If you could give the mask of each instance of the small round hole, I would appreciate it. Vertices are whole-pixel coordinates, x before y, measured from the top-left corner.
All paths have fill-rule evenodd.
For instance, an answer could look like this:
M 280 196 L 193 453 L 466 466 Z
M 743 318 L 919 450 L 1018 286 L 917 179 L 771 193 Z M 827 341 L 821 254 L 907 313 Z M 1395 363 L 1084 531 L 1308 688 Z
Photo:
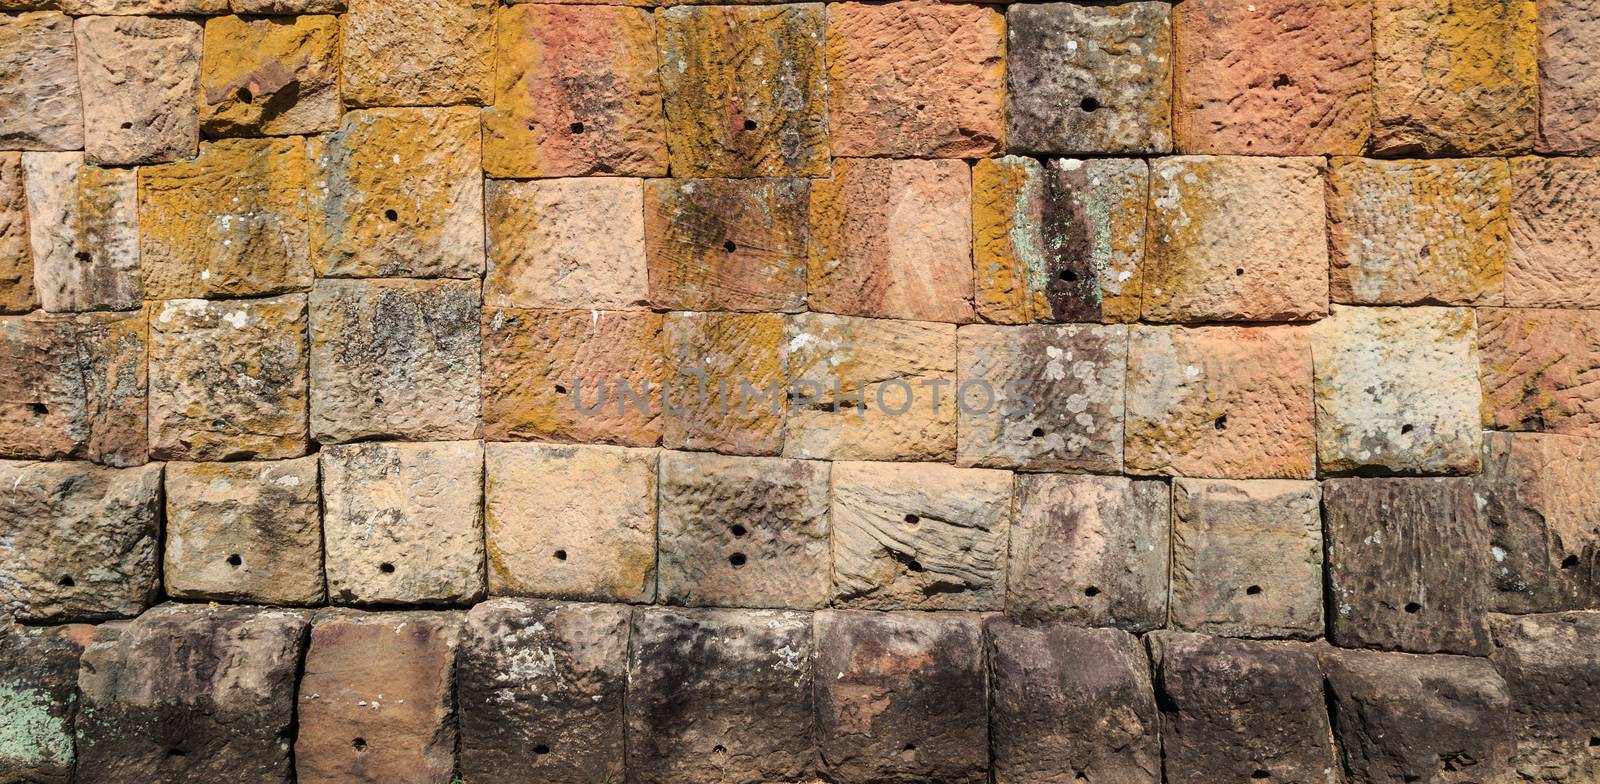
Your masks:
M 746 555 L 742 553 L 735 553 L 729 556 L 729 563 L 735 568 L 743 567 L 747 561 Z
M 1579 559 L 1577 555 L 1569 554 L 1561 561 L 1561 567 L 1570 569 L 1575 567 L 1579 564 Z
M 1403 606 L 1404 611 L 1409 614 L 1414 614 L 1419 612 L 1422 608 L 1421 604 L 1414 602 L 1409 602 Z
M 1294 81 L 1286 74 L 1278 74 L 1273 81 L 1272 86 L 1275 88 L 1280 88 L 1292 85 Z
M 536 744 L 533 749 L 535 754 L 540 755 L 544 755 L 550 752 L 549 746 L 545 744 Z
M 1600 736 L 1591 736 L 1588 741 L 1588 746 L 1592 748 L 1600 747 Z
M 568 391 L 564 385 L 558 384 L 554 386 L 555 392 L 560 395 L 565 395 Z
M 724 754 L 728 751 L 725 746 L 721 744 L 718 744 L 713 747 L 712 752 L 716 754 Z
M 1086 112 L 1092 112 L 1100 109 L 1100 103 L 1094 96 L 1085 96 L 1080 102 L 1080 108 Z
M 1246 591 L 1247 595 L 1258 595 L 1262 593 L 1262 588 L 1258 585 L 1252 585 L 1247 587 Z
M 49 409 L 47 405 L 41 402 L 35 402 L 28 405 L 30 411 L 36 415 L 45 415 L 49 413 Z
M 227 564 L 236 569 L 242 565 L 242 558 L 237 554 L 230 554 L 226 559 Z
M 912 752 L 916 750 L 916 745 L 913 743 L 908 743 L 903 746 L 903 751 Z
M 1242 276 L 1246 273 L 1242 267 L 1240 268 L 1236 268 L 1234 274 L 1237 276 Z
M 734 537 L 742 537 L 746 535 L 747 531 L 744 526 L 736 524 L 730 527 L 730 531 Z
M 743 122 L 743 129 L 746 131 L 752 131 L 757 128 L 757 124 L 755 120 L 749 119 L 745 119 Z
M 920 522 L 920 518 L 914 514 L 907 514 L 904 516 L 904 520 L 907 524 L 916 525 Z
M 1217 418 L 1214 422 L 1214 428 L 1219 431 L 1226 430 L 1228 425 L 1227 416 L 1223 415 Z
M 568 556 L 567 552 L 563 549 L 557 549 L 553 554 L 554 558 L 558 560 L 563 561 L 567 560 Z
M 569 127 L 572 134 L 582 134 L 586 128 L 582 122 L 573 122 Z
M 1269 778 L 1269 772 L 1263 769 L 1257 769 L 1251 773 L 1251 778 L 1259 780 Z
M 1078 280 L 1078 274 L 1073 270 L 1067 269 L 1059 272 L 1059 277 L 1062 281 L 1071 282 Z
M 926 106 L 922 103 L 917 103 L 914 107 L 916 111 L 921 111 L 925 110 Z
M 735 252 L 737 249 L 737 245 L 732 240 L 728 240 L 723 243 L 723 248 L 726 252 L 731 253 Z
M 58 586 L 63 587 L 75 587 L 75 579 L 68 575 L 62 575 L 57 582 Z
M 132 128 L 132 122 L 122 122 L 119 127 L 123 130 L 128 130 Z
M 393 563 L 384 562 L 379 565 L 380 572 L 387 574 L 395 572 L 395 567 Z
M 387 209 L 384 213 L 385 219 L 391 222 L 397 221 L 398 217 L 397 211 L 393 209 Z
M 1041 428 L 1034 428 L 1031 432 L 1031 436 L 1035 438 L 1041 438 L 1045 435 L 1045 431 Z
M 1101 591 L 1097 586 L 1091 586 L 1084 588 L 1084 595 L 1087 597 L 1094 597 L 1099 595 Z
M 240 88 L 236 93 L 236 99 L 242 103 L 251 104 L 254 100 L 254 94 L 247 88 Z
M 167 752 L 168 756 L 173 757 L 182 757 L 186 756 L 186 751 L 180 748 L 169 748 Z
M 75 260 L 82 262 L 88 262 L 92 259 L 92 255 L 86 251 L 81 250 L 74 253 Z
M 356 751 L 365 751 L 367 748 L 367 743 L 364 738 L 358 737 L 353 739 L 352 746 Z

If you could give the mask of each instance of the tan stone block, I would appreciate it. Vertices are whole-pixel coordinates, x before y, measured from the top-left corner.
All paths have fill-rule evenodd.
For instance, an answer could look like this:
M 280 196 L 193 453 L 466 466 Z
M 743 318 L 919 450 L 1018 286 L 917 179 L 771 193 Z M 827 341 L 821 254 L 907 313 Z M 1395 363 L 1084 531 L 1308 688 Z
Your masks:
M 72 18 L 60 13 L 42 10 L 0 16 L 0 145 L 9 149 L 68 150 L 82 149 L 84 141 L 84 124 Z
M 294 458 L 306 453 L 307 347 L 306 296 L 288 295 L 258 300 L 172 300 L 153 305 L 149 312 L 150 350 L 150 448 L 152 458 L 214 461 L 253 458 Z
M 1600 152 L 1600 66 L 1592 44 L 1600 34 L 1600 9 L 1582 4 L 1545 0 L 1537 2 L 1537 26 L 1539 34 L 1538 63 L 1539 128 L 1538 150 L 1542 152 L 1560 152 L 1593 155 Z
M 63 12 L 75 17 L 94 15 L 117 16 L 202 16 L 226 13 L 228 8 L 228 0 L 59 0 Z
M 486 186 L 489 267 L 485 279 L 485 302 L 493 306 L 571 308 L 640 309 L 650 304 L 645 254 L 642 180 L 600 177 L 530 181 L 489 181 Z
M 177 18 L 137 17 L 86 17 L 75 21 L 74 32 L 78 56 L 78 73 L 84 105 L 94 109 L 84 112 L 84 146 L 89 162 L 105 164 L 143 164 L 195 156 L 198 142 L 197 104 L 203 29 L 197 21 Z
M 1600 160 L 1585 158 L 1517 158 L 1510 161 L 1513 190 L 1511 236 L 1512 248 L 1505 275 L 1505 304 L 1514 307 L 1561 307 L 1600 308 L 1600 215 Z
M 28 208 L 20 152 L 0 152 L 0 314 L 29 312 L 39 307 L 34 285 L 34 267 L 29 233 Z
M 202 145 L 199 158 L 139 168 L 139 257 L 144 296 L 152 300 L 269 295 L 310 288 L 313 275 L 310 257 L 305 144 L 301 139 L 230 139 Z
M 1549 432 L 1600 438 L 1600 352 L 1600 311 L 1480 308 L 1477 313 L 1479 320 L 1480 373 L 1483 392 L 1483 425 L 1496 429 Z
M 496 15 L 496 54 L 494 103 L 483 115 L 484 170 L 490 177 L 559 177 L 611 174 L 630 176 L 664 176 L 667 172 L 667 153 L 653 19 L 648 10 L 609 6 L 521 4 L 498 8 Z
M 134 170 L 105 168 L 85 163 L 83 152 L 36 152 L 22 154 L 22 167 L 27 194 L 34 277 L 40 303 L 48 311 L 124 310 L 137 309 L 142 299 L 138 237 L 137 180 Z
M 810 216 L 812 242 L 807 265 L 811 310 L 849 315 L 961 323 L 973 320 L 973 274 L 971 260 L 971 183 L 966 164 L 956 160 L 838 159 L 831 177 L 813 183 Z
M 486 103 L 492 94 L 494 3 L 489 0 L 425 0 L 418 2 L 387 0 L 348 0 L 348 13 L 341 16 L 341 84 L 345 103 L 355 106 L 431 106 Z
M 664 446 L 675 449 L 703 450 L 737 454 L 779 454 L 783 449 L 788 355 L 785 317 L 776 314 L 670 313 L 664 324 L 667 378 L 662 395 Z
M 1498 304 L 1503 301 L 1506 262 L 1510 252 L 1510 218 L 1512 190 L 1509 167 L 1500 159 L 1466 159 L 1423 161 L 1381 161 L 1359 158 L 1333 159 L 1327 188 L 1330 259 L 1330 296 L 1334 302 L 1353 304 Z
M 308 134 L 333 130 L 338 125 L 341 110 L 338 80 L 339 19 L 331 15 L 304 15 L 287 18 L 220 16 L 205 21 L 205 44 L 201 61 L 199 116 L 202 130 L 209 136 L 238 136 Z
M 813 176 L 826 174 L 829 168 L 827 89 L 824 61 L 825 14 L 821 2 L 764 6 L 671 7 L 657 15 L 660 64 L 670 162 L 674 176 L 703 177 Z
M 1134 327 L 1131 333 L 1127 390 L 1125 461 L 1128 473 L 1221 478 L 1312 478 L 1316 468 L 1317 444 L 1313 421 L 1311 340 L 1306 328 L 1290 326 L 1252 327 L 1215 326 L 1211 327 Z
M 831 510 L 833 528 L 834 606 L 866 609 L 967 610 L 1001 610 L 1005 599 L 1007 534 L 1010 526 L 1012 478 L 1009 472 L 925 463 L 880 463 L 840 461 L 832 465 Z
M 810 182 L 802 178 L 763 178 L 755 179 L 654 179 L 646 181 L 644 194 L 646 259 L 649 273 L 649 299 L 654 307 L 670 310 L 711 311 L 795 312 L 804 309 L 806 296 L 805 262 L 809 237 L 808 213 Z
M 1486 432 L 1483 469 L 1475 490 L 1488 525 L 1491 557 L 1489 564 L 1491 610 L 1512 613 L 1550 612 L 1595 607 L 1600 601 L 1600 483 L 1600 439 L 1547 434 Z
M 342 0 L 231 0 L 230 7 L 234 14 L 263 15 L 284 15 L 337 14 L 346 10 L 346 3 Z
M 451 108 L 379 109 L 347 113 L 337 131 L 307 142 L 312 161 L 308 180 L 316 218 L 313 227 L 313 262 L 319 275 L 330 277 L 480 277 L 484 268 L 483 190 L 479 159 L 478 111 L 464 107 Z
M 115 466 L 139 465 L 147 461 L 147 330 L 143 313 L 0 318 L 0 366 L 7 370 L 0 374 L 0 457 L 47 459 L 78 458 Z
M 329 600 L 340 604 L 449 604 L 474 602 L 484 597 L 484 546 L 482 510 L 483 445 L 475 440 L 446 442 L 342 444 L 325 447 L 320 453 Z
M 1003 133 L 1004 16 L 996 10 L 980 5 L 898 2 L 879 4 L 848 2 L 831 4 L 828 9 L 827 50 L 830 141 L 834 155 L 853 157 L 981 157 L 999 148 Z
M 317 457 L 308 457 L 284 461 L 253 461 L 222 463 L 169 463 L 165 472 L 166 519 L 163 576 L 167 595 L 174 598 L 294 605 L 321 603 L 325 600 L 321 514 L 319 506 Z
M 1262 158 L 1223 156 L 1176 156 L 1156 160 L 1151 167 L 1150 245 L 1143 280 L 1143 317 L 1160 322 L 1230 321 L 1311 321 L 1327 314 L 1328 265 L 1322 160 L 1315 158 Z
M 1478 372 L 1478 333 L 1471 308 L 1352 308 L 1336 306 L 1331 317 L 1312 328 L 1315 381 L 1317 451 L 1323 473 L 1377 470 L 1399 473 L 1476 473 L 1481 449 L 1480 410 L 1481 393 L 1475 383 Z

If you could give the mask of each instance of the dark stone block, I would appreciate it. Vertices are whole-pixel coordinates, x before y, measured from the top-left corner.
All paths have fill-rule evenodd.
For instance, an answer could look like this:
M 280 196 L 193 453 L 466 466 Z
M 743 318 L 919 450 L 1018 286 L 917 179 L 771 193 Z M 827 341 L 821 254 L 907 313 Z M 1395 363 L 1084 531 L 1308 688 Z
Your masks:
M 1506 681 L 1511 703 L 1511 724 L 1515 729 L 1515 768 L 1520 780 L 1574 784 L 1600 781 L 1600 611 L 1518 616 L 1491 616 L 1494 645 L 1490 660 Z
M 74 758 L 73 722 L 77 707 L 78 659 L 94 630 L 92 626 L 76 625 L 42 628 L 23 627 L 0 615 L 0 781 L 36 784 L 68 784 L 72 781 Z

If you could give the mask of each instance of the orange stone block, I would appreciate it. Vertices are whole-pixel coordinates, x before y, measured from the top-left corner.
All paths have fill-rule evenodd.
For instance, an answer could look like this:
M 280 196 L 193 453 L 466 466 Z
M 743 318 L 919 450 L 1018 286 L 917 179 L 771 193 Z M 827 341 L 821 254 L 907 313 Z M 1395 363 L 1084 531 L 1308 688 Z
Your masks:
M 1505 308 L 1482 308 L 1478 309 L 1480 362 L 1483 391 L 1483 419 L 1486 427 L 1505 430 L 1534 431 L 1600 437 L 1600 311 Z

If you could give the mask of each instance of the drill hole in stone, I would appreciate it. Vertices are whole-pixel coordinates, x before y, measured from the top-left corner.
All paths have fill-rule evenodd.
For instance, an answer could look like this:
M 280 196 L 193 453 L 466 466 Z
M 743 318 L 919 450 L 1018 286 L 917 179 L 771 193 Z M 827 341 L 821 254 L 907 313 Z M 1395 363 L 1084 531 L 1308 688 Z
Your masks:
M 721 744 L 718 744 L 713 747 L 712 752 L 715 754 L 725 754 L 727 751 L 725 746 Z
M 723 243 L 723 249 L 728 253 L 734 253 L 737 249 L 737 245 L 732 240 L 728 240 Z
M 536 755 L 544 755 L 550 753 L 550 747 L 545 744 L 536 744 L 533 750 Z
M 1227 416 L 1223 415 L 1217 418 L 1214 422 L 1214 428 L 1219 431 L 1226 430 L 1228 425 Z
M 230 566 L 236 568 L 240 567 L 242 564 L 242 559 L 240 555 L 236 554 L 230 554 L 226 559 L 226 563 Z
M 1079 106 L 1082 111 L 1089 112 L 1094 112 L 1100 108 L 1100 103 L 1097 98 L 1090 96 L 1086 96 L 1081 99 Z
M 907 514 L 903 517 L 905 522 L 910 525 L 916 525 L 920 522 L 920 518 L 914 514 Z
M 1031 436 L 1034 438 L 1041 438 L 1045 435 L 1045 431 L 1041 428 L 1034 428 L 1031 432 Z
M 387 574 L 391 574 L 395 572 L 395 567 L 393 563 L 384 562 L 379 565 L 380 572 Z
M 757 122 L 751 119 L 745 119 L 743 122 L 743 129 L 746 131 L 754 131 L 757 127 Z
M 1260 595 L 1262 592 L 1262 588 L 1258 585 L 1252 585 L 1247 587 L 1246 591 L 1247 595 Z
M 1278 74 L 1271 85 L 1275 88 L 1280 88 L 1289 86 L 1293 84 L 1293 80 L 1286 74 Z
M 356 751 L 361 752 L 365 751 L 367 748 L 367 743 L 364 738 L 358 737 L 353 739 L 352 746 Z
M 1251 777 L 1253 779 L 1260 780 L 1269 778 L 1270 776 L 1269 772 L 1263 769 L 1258 769 L 1252 772 Z
M 75 260 L 82 262 L 88 262 L 93 258 L 89 252 L 80 250 L 74 253 Z
M 1421 604 L 1414 602 L 1409 602 L 1404 605 L 1404 611 L 1409 614 L 1417 614 L 1422 608 Z
M 743 537 L 748 533 L 744 526 L 736 524 L 730 527 L 730 531 L 734 537 Z
M 63 587 L 75 587 L 75 580 L 69 575 L 62 575 L 57 582 L 58 586 Z
M 167 752 L 169 757 L 182 757 L 186 756 L 186 751 L 180 748 L 169 748 Z
M 913 743 L 908 743 L 903 746 L 903 751 L 908 752 L 914 752 L 916 749 L 916 745 Z
M 733 553 L 728 559 L 731 566 L 735 568 L 739 568 L 743 566 L 747 563 L 747 556 L 742 553 Z
M 558 384 L 554 386 L 555 392 L 560 395 L 566 395 L 568 391 L 564 385 Z
M 49 413 L 49 410 L 47 405 L 41 402 L 33 402 L 28 405 L 30 411 L 36 415 L 45 415 Z
M 582 134 L 585 130 L 585 125 L 581 122 L 573 122 L 569 127 L 572 134 Z
M 1401 434 L 1409 434 L 1414 430 L 1414 426 L 1411 424 L 1403 424 L 1400 430 Z
M 1591 748 L 1600 748 L 1600 736 L 1591 736 L 1588 741 L 1588 746 Z
M 393 209 L 387 209 L 384 213 L 385 219 L 391 222 L 397 221 L 398 217 L 397 211 Z
M 1100 589 L 1096 586 L 1091 586 L 1084 588 L 1084 595 L 1091 598 L 1100 595 Z
M 237 100 L 245 104 L 251 104 L 254 100 L 254 94 L 247 88 L 240 88 L 236 93 Z
M 1237 276 L 1242 276 L 1246 273 L 1242 267 L 1240 268 L 1236 268 L 1234 274 Z
M 567 551 L 563 549 L 559 549 L 553 552 L 554 558 L 560 561 L 566 561 L 568 557 Z
M 1063 271 L 1059 274 L 1059 278 L 1063 281 L 1068 282 L 1073 282 L 1078 280 L 1078 275 L 1074 270 L 1068 269 Z
M 1561 565 L 1562 568 L 1567 569 L 1573 568 L 1577 566 L 1579 562 L 1578 556 L 1576 555 L 1569 554 L 1562 560 Z
M 132 122 L 124 122 L 119 125 L 121 130 L 128 130 L 132 128 Z

